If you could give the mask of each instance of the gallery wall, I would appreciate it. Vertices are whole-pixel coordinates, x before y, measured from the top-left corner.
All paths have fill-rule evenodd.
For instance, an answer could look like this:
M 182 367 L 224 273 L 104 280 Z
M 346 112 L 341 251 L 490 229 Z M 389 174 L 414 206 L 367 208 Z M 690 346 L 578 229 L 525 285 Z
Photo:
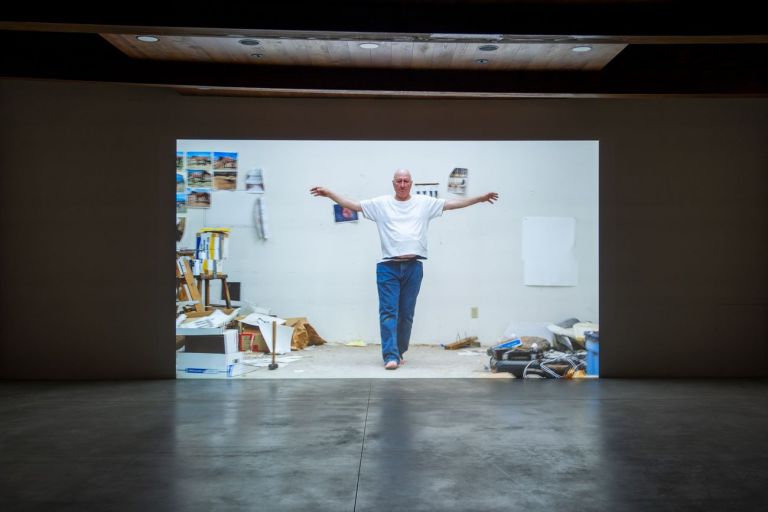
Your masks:
M 768 179 L 768 101 L 763 99 L 511 100 L 376 100 L 183 97 L 169 90 L 122 86 L 3 80 L 0 84 L 0 223 L 3 320 L 0 329 L 0 377 L 14 379 L 173 378 L 174 230 L 173 179 L 168 179 L 177 139 L 432 140 L 600 140 L 599 176 L 601 377 L 768 376 L 765 324 L 768 295 L 768 208 L 766 198 Z
M 360 216 L 356 223 L 334 223 L 333 201 L 310 196 L 310 187 L 323 185 L 354 200 L 393 194 L 391 179 L 395 169 L 409 167 L 416 183 L 438 183 L 429 187 L 448 200 L 463 196 L 448 190 L 449 175 L 456 166 L 468 169 L 465 197 L 496 191 L 501 199 L 495 204 L 484 203 L 462 210 L 449 211 L 430 222 L 428 259 L 424 263 L 424 279 L 417 307 L 411 343 L 443 345 L 471 335 L 490 346 L 505 334 L 551 336 L 545 325 L 574 317 L 584 321 L 598 322 L 598 142 L 592 141 L 278 141 L 179 140 L 177 150 L 185 152 L 221 152 L 237 154 L 239 171 L 236 190 L 213 190 L 210 208 L 188 208 L 185 235 L 178 247 L 195 248 L 195 233 L 203 227 L 230 227 L 228 259 L 222 263 L 229 280 L 241 283 L 241 298 L 284 317 L 305 316 L 327 341 L 379 343 L 378 302 L 374 266 L 382 257 L 376 225 Z M 265 205 L 269 237 L 261 240 L 252 218 L 257 196 Z M 246 172 L 260 168 L 265 182 L 264 194 L 255 195 L 245 191 Z M 531 236 L 540 236 L 547 247 L 533 259 L 548 259 L 547 267 L 536 273 L 535 261 L 524 262 L 523 253 L 537 251 Z M 574 233 L 542 231 L 540 218 L 553 222 L 574 222 Z M 212 297 L 220 297 L 218 282 L 213 282 Z M 523 224 L 528 237 L 524 245 Z

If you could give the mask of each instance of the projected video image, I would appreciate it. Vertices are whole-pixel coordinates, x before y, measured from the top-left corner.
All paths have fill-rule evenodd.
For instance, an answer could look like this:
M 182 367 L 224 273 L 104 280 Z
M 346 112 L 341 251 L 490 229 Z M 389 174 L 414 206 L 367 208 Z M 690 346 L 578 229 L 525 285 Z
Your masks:
M 560 379 L 593 378 L 599 376 L 598 141 L 410 141 L 178 140 L 176 152 L 203 169 L 189 170 L 184 232 L 177 244 L 177 378 L 471 378 Z M 206 168 L 208 155 L 215 155 L 212 166 L 227 182 L 209 188 L 210 172 Z

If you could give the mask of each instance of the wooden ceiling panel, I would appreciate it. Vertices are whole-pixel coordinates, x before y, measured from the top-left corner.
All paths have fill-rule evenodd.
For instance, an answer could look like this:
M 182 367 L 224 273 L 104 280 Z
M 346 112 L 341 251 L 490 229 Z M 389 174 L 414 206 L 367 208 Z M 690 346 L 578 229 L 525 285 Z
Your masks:
M 101 34 L 104 38 L 131 58 L 168 61 L 289 66 L 303 66 L 367 68 L 479 70 L 594 71 L 600 70 L 628 45 L 621 43 L 591 43 L 592 51 L 577 53 L 571 50 L 580 44 L 570 41 L 565 43 L 549 42 L 502 42 L 486 43 L 498 47 L 495 51 L 481 51 L 483 43 L 460 41 L 368 41 L 357 39 L 319 39 L 280 37 L 258 38 L 256 46 L 240 44 L 242 38 L 202 36 L 160 36 L 158 42 L 148 43 L 138 41 L 135 34 Z M 380 46 L 374 49 L 361 48 L 360 43 L 375 42 Z

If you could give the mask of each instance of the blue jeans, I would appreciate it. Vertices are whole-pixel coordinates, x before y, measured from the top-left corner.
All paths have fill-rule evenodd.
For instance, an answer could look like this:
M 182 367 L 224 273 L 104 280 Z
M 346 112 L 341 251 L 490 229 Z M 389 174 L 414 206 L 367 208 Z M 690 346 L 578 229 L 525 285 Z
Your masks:
M 385 261 L 377 264 L 377 284 L 379 300 L 380 327 L 382 350 L 382 355 L 385 362 L 394 361 L 399 362 L 403 354 L 408 350 L 415 309 L 416 301 L 423 275 L 422 261 L 417 260 L 410 261 Z

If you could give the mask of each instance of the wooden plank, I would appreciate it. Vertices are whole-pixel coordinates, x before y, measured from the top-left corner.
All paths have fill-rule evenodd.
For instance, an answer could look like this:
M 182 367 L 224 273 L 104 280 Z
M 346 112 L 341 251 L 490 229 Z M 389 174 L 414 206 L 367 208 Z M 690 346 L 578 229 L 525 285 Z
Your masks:
M 205 310 L 201 300 L 200 294 L 195 282 L 191 268 L 187 259 L 181 259 L 184 269 L 184 278 L 188 293 L 192 300 L 196 301 L 195 306 L 195 311 L 201 312 Z
M 476 336 L 472 336 L 461 339 L 449 344 L 444 345 L 445 350 L 455 350 L 468 347 L 475 346 L 479 346 L 478 339 Z

